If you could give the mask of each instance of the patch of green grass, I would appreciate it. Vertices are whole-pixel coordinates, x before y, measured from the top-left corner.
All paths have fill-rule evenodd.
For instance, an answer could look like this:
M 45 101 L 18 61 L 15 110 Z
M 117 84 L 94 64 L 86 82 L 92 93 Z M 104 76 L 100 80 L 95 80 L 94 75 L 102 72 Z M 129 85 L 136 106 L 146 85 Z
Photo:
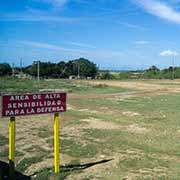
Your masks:
M 62 147 L 62 153 L 65 153 L 71 156 L 78 157 L 82 157 L 87 158 L 94 157 L 96 155 L 97 151 L 97 149 L 95 145 L 91 143 L 85 144 L 83 144 L 74 139 L 75 140 L 69 140 L 63 139 L 61 143 Z
M 66 117 L 65 115 L 66 119 L 68 117 L 69 122 L 66 122 L 72 124 L 73 121 L 73 124 L 81 124 L 81 121 L 79 120 L 86 118 L 84 117 L 89 117 L 89 113 L 87 112 L 82 112 L 75 110 L 70 110 L 66 112 Z
M 136 170 L 144 168 L 148 168 L 152 169 L 156 167 L 163 167 L 168 168 L 169 166 L 169 161 L 165 160 L 157 159 L 158 158 L 153 158 L 150 156 L 146 155 L 138 158 L 137 157 L 135 158 L 131 158 L 125 159 L 119 162 L 119 167 L 120 165 L 121 169 L 136 169 Z
M 19 164 L 18 163 L 16 169 L 22 172 L 24 172 L 31 164 L 39 162 L 43 160 L 44 156 L 43 155 L 39 155 L 39 156 L 30 157 L 28 158 L 23 158 L 25 159 L 21 160 Z
M 8 150 L 4 150 L 6 151 L 1 151 L 0 153 L 0 157 L 8 157 Z
M 0 135 L 0 146 L 4 146 L 4 145 L 8 144 L 8 138 L 7 138 L 4 136 Z
M 65 180 L 67 176 L 73 173 L 77 173 L 81 171 L 80 170 L 73 167 L 76 166 L 80 165 L 80 162 L 76 160 L 74 160 L 69 163 L 71 164 L 65 164 L 67 165 L 60 166 L 60 172 L 59 174 L 55 174 L 54 172 L 54 168 L 47 168 L 40 171 L 36 173 L 36 177 L 32 179 L 35 180 Z
M 28 153 L 35 152 L 36 152 L 36 155 L 31 157 L 25 158 L 23 160 L 22 159 L 18 165 L 17 163 L 17 170 L 22 171 L 20 172 L 24 172 L 31 164 L 34 164 L 40 162 L 44 159 L 48 157 L 48 151 L 44 149 L 39 146 L 35 145 L 32 145 L 32 146 L 26 149 L 26 151 L 30 152 Z
M 130 101 L 132 102 L 124 101 L 120 101 L 119 100 L 118 105 L 120 108 L 123 107 L 123 109 L 127 109 L 136 111 L 145 112 L 158 112 L 160 111 L 166 113 L 170 113 L 179 112 L 178 106 L 179 108 L 180 104 L 180 95 L 178 94 L 173 95 L 173 94 L 171 95 L 161 95 L 157 96 L 139 97 L 135 97 L 130 99 L 134 101 Z
M 85 91 L 83 91 L 83 93 L 90 94 L 109 94 L 120 93 L 130 91 L 129 89 L 119 87 L 104 85 L 106 84 L 100 84 L 98 85 L 89 85 L 85 86 L 87 87 Z
M 67 166 L 61 166 L 60 169 L 60 173 L 58 174 L 56 174 L 52 171 L 54 171 L 53 168 L 48 168 L 44 169 L 39 172 L 36 173 L 36 177 L 32 179 L 35 180 L 65 180 L 67 177 L 68 176 L 72 173 L 73 173 L 73 170 L 72 170 L 68 168 L 65 167 Z
M 8 149 L 4 149 L 6 150 L 0 152 L 0 157 L 8 157 Z M 15 150 L 15 156 L 18 157 L 19 157 L 24 155 L 25 154 L 19 151 Z
M 83 90 L 81 89 L 86 89 L 86 87 L 82 88 L 72 82 L 73 81 L 67 80 L 53 80 L 55 79 L 49 80 L 42 80 L 38 81 L 35 79 L 22 79 L 10 77 L 0 77 L 0 92 L 7 93 L 12 93 L 37 92 L 40 90 L 45 89 L 63 89 L 69 91 L 69 92 Z
M 69 174 L 69 172 L 60 172 L 59 174 L 55 174 L 53 171 L 53 168 L 46 168 L 48 169 L 43 169 L 43 170 L 37 173 L 35 178 L 32 179 L 35 180 L 65 180 L 66 178 Z
M 51 131 L 46 127 L 42 128 L 39 128 L 38 131 L 38 135 L 40 138 L 44 138 L 48 137 Z
M 95 144 L 91 143 L 84 144 L 80 142 L 76 139 L 72 138 L 74 139 L 70 138 L 72 139 L 63 139 L 59 140 L 61 141 L 61 153 L 68 154 L 69 156 L 78 157 L 82 157 L 87 158 L 94 157 L 97 153 L 97 148 Z M 48 139 L 47 142 L 48 143 L 53 146 L 53 139 Z
M 30 152 L 36 152 L 44 154 L 44 156 L 48 154 L 48 151 L 41 147 L 37 145 L 33 145 L 25 149 L 24 150 L 24 151 L 32 153 Z
M 15 156 L 18 157 L 24 156 L 24 153 L 20 151 L 16 150 L 15 151 Z
M 103 140 L 98 142 L 97 150 L 103 149 L 102 150 L 104 151 L 110 149 L 111 149 L 111 152 L 118 152 L 124 150 L 132 149 L 136 149 L 148 154 L 151 153 L 161 154 L 164 155 L 175 156 L 179 157 L 180 153 L 179 154 L 179 149 L 180 147 L 178 141 L 178 137 L 173 137 L 173 139 L 170 135 L 167 139 L 167 135 L 161 135 L 160 137 L 156 137 L 155 138 L 154 133 L 150 134 L 144 134 L 132 133 L 127 131 L 119 130 L 106 130 L 90 129 L 86 129 L 85 131 L 84 129 L 85 136 L 91 137 L 93 139 L 101 139 Z
M 43 80 L 38 81 L 35 79 L 22 79 L 10 77 L 0 77 L 0 92 L 5 93 L 12 93 L 37 92 L 40 90 L 45 89 L 43 90 L 50 89 L 61 89 L 65 90 L 69 92 L 80 93 L 95 93 L 99 94 L 104 93 L 115 93 L 127 91 L 127 89 L 115 87 L 112 87 L 104 85 L 99 85 L 95 86 L 88 84 L 78 83 L 75 81 L 69 80 L 55 79 Z
M 45 141 L 52 146 L 54 145 L 54 139 L 52 138 L 50 138 Z

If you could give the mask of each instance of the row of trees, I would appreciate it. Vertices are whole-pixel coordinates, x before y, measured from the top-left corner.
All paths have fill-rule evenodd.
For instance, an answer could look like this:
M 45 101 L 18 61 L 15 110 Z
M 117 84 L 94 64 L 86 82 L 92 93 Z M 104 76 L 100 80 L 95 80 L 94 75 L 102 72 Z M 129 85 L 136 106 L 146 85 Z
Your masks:
M 36 76 L 37 74 L 37 69 L 38 63 L 39 63 L 39 73 L 41 77 L 46 78 L 50 78 L 48 77 L 55 78 L 67 78 L 70 76 L 79 76 L 84 78 L 91 77 L 91 78 L 95 78 L 97 72 L 97 68 L 95 64 L 86 59 L 82 58 L 74 60 L 72 60 L 67 62 L 62 61 L 58 63 L 44 62 L 34 62 L 33 64 L 29 66 L 24 69 L 24 72 L 29 74 L 33 76 Z
M 155 66 L 153 66 L 146 70 L 142 71 L 129 71 L 117 73 L 112 73 L 108 71 L 100 71 L 95 64 L 87 59 L 81 58 L 79 59 L 71 60 L 67 62 L 62 61 L 58 63 L 44 62 L 35 62 L 31 65 L 26 67 L 20 68 L 12 68 L 9 64 L 5 63 L 1 63 L 0 66 L 0 76 L 10 75 L 21 72 L 22 73 L 28 74 L 35 77 L 37 76 L 37 71 L 38 65 L 39 63 L 39 73 L 40 77 L 45 78 L 69 78 L 69 76 L 75 76 L 83 78 L 89 78 L 87 77 L 102 79 L 141 79 L 139 78 L 146 79 L 169 79 L 180 78 L 180 67 L 170 67 L 166 69 L 161 70 Z
M 153 66 L 146 70 L 136 71 L 128 71 L 117 73 L 112 73 L 108 71 L 103 71 L 99 72 L 99 79 L 171 79 L 180 78 L 180 67 L 170 67 L 166 69 L 161 70 L 155 66 Z
M 16 72 L 22 72 L 26 74 L 28 74 L 35 77 L 36 75 L 37 77 L 37 70 L 39 65 L 39 73 L 40 77 L 45 78 L 67 78 L 70 76 L 78 76 L 83 78 L 92 77 L 90 78 L 95 78 L 98 70 L 96 64 L 95 64 L 87 59 L 83 58 L 81 58 L 79 59 L 71 60 L 67 62 L 62 61 L 58 63 L 46 62 L 40 62 L 42 61 L 37 62 L 33 62 L 33 64 L 26 67 L 20 68 L 16 68 L 12 69 L 9 64 L 0 64 L 0 75 L 9 75 L 13 73 L 13 69 Z

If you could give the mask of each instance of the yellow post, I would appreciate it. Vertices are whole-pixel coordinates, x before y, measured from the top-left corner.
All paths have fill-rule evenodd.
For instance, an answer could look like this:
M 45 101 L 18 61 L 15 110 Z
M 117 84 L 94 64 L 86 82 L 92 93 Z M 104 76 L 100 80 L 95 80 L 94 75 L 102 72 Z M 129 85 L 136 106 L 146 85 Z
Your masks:
M 15 164 L 14 160 L 15 144 L 15 117 L 10 117 L 9 133 L 9 179 L 12 180 L 15 178 Z
M 60 114 L 56 113 L 54 115 L 54 171 L 55 173 L 59 173 L 60 172 L 60 168 L 59 164 L 60 166 L 59 153 L 59 115 Z

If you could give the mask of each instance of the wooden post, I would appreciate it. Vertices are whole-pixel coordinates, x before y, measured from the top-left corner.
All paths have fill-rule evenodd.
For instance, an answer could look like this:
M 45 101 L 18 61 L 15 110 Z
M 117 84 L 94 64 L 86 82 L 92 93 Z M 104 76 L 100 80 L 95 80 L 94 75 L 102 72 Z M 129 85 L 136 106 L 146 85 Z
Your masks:
M 59 151 L 59 115 L 60 114 L 56 113 L 54 115 L 54 171 L 55 173 L 59 173 L 60 171 L 60 166 Z
M 14 180 L 15 176 L 15 164 L 14 160 L 15 160 L 14 156 L 15 148 L 15 117 L 10 117 L 9 132 L 9 178 L 10 180 Z

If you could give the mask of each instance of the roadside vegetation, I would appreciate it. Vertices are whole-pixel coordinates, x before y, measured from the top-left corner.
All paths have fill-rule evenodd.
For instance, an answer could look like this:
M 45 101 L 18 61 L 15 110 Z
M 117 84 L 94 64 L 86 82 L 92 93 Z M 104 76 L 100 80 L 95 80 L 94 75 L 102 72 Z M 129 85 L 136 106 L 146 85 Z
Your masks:
M 70 77 L 75 78 L 79 77 L 84 78 L 90 78 L 94 79 L 97 73 L 98 70 L 97 65 L 87 59 L 83 58 L 78 58 L 80 59 L 71 60 L 67 62 L 61 61 L 57 63 L 47 62 L 36 61 L 32 63 L 32 64 L 25 67 L 11 67 L 9 64 L 5 63 L 1 63 L 0 66 L 0 76 L 5 76 L 9 75 L 16 76 L 21 76 L 28 75 L 29 78 L 37 77 L 37 69 L 39 69 L 39 74 L 40 78 L 59 78 L 66 79 Z
M 98 69 L 97 65 L 90 61 L 90 60 L 83 58 L 78 58 L 80 59 L 71 60 L 67 62 L 61 61 L 57 63 L 47 62 L 36 61 L 32 64 L 28 66 L 24 67 L 11 67 L 9 64 L 5 63 L 0 63 L 0 76 L 7 76 L 12 75 L 12 76 L 28 78 L 30 79 L 37 78 L 38 72 L 38 67 L 39 69 L 39 78 L 44 79 L 44 78 L 63 79 L 94 79 L 113 80 L 117 80 L 140 79 L 176 79 L 180 78 L 180 67 L 174 67 L 170 66 L 169 68 L 164 69 L 160 69 L 154 65 L 145 70 L 123 71 L 110 71 L 102 70 Z
M 94 85 L 90 84 L 87 82 L 82 84 L 77 82 L 73 80 L 68 80 L 48 79 L 42 79 L 38 81 L 37 79 L 23 79 L 16 77 L 12 77 L 8 76 L 10 77 L 0 77 L 0 93 L 20 93 L 25 92 L 29 93 L 34 92 L 55 91 L 64 91 L 72 93 L 72 92 L 81 93 L 100 93 L 98 94 L 105 93 L 111 93 L 122 92 L 126 90 L 126 89 L 116 87 L 112 87 L 104 84 L 98 85 Z
M 105 79 L 110 80 L 114 79 L 118 80 L 139 79 L 176 79 L 180 78 L 180 67 L 170 67 L 166 69 L 159 69 L 155 66 L 153 66 L 146 70 L 127 71 L 118 72 L 104 71 L 99 71 L 98 79 Z

